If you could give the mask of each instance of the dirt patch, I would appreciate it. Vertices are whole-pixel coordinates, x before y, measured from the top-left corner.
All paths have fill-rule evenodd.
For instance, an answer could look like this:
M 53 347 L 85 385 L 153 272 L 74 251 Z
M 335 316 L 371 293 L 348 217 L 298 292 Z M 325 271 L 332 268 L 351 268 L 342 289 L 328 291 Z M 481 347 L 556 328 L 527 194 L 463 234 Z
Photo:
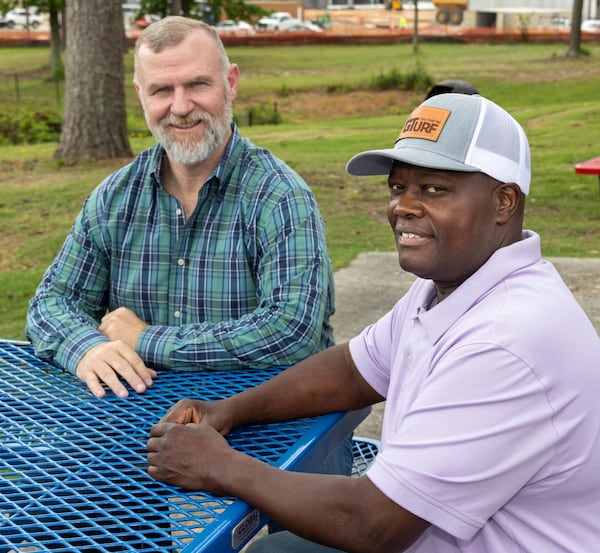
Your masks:
M 409 108 L 420 101 L 424 93 L 411 91 L 397 90 L 389 90 L 387 91 L 354 91 L 346 93 L 327 93 L 316 91 L 294 93 L 284 97 L 276 96 L 273 100 L 286 123 L 301 123 L 310 120 L 320 120 L 325 121 L 348 117 L 357 118 L 399 113 L 406 114 Z M 236 109 L 241 111 L 246 110 L 255 104 L 264 102 L 264 98 L 248 98 L 236 103 Z

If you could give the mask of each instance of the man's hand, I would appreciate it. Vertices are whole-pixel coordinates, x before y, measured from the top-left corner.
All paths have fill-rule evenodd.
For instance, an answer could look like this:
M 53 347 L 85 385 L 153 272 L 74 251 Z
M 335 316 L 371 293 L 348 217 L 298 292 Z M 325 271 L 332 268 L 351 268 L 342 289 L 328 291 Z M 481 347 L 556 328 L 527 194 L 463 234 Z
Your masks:
M 200 490 L 209 491 L 216 494 L 225 495 L 229 492 L 220 486 L 221 479 L 220 474 L 226 470 L 227 460 L 235 453 L 221 434 L 209 425 L 190 423 L 185 425 L 161 422 L 153 427 L 150 438 L 147 443 L 148 474 L 156 480 L 191 490 Z
M 120 340 L 126 344 L 133 350 L 135 350 L 139 337 L 143 330 L 149 325 L 138 317 L 134 312 L 124 307 L 120 307 L 104 316 L 98 329 L 102 333 L 112 341 Z
M 183 425 L 192 423 L 197 424 L 201 423 L 213 427 L 220 433 L 224 435 L 233 429 L 230 415 L 228 409 L 228 404 L 227 400 L 210 402 L 199 400 L 187 399 L 183 399 L 174 404 L 161 419 L 159 423 L 171 423 Z
M 129 393 L 119 378 L 123 379 L 138 393 L 144 392 L 152 383 L 157 374 L 154 370 L 146 367 L 143 361 L 133 349 L 122 341 L 117 340 L 96 345 L 83 356 L 77 366 L 75 372 L 76 376 L 86 383 L 91 392 L 97 397 L 104 397 L 105 391 L 101 383 L 103 382 L 117 395 L 121 397 L 127 397 Z

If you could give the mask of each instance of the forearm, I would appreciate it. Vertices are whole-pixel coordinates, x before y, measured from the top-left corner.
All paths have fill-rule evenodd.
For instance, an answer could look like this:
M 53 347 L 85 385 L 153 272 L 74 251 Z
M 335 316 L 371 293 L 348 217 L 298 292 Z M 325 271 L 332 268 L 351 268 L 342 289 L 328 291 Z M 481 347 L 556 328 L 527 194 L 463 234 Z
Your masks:
M 254 368 L 260 369 L 292 365 L 324 348 L 328 340 L 324 339 L 324 299 L 314 295 L 305 306 L 305 311 L 295 312 L 300 299 L 296 298 L 269 303 L 237 319 L 231 319 L 231 313 L 223 312 L 223 319 L 216 321 L 192 322 L 178 326 L 151 324 L 142 333 L 135 349 L 148 365 L 164 368 L 176 368 L 186 370 L 224 370 Z
M 325 413 L 358 409 L 378 402 L 383 399 L 366 383 L 354 365 L 347 344 L 343 344 L 326 349 L 288 369 L 261 385 L 225 400 L 225 409 L 232 415 L 233 427 L 257 423 L 266 423 L 320 415 Z
M 361 553 L 399 551 L 409 546 L 429 525 L 392 501 L 365 476 L 360 478 L 283 471 L 230 447 L 221 432 L 230 422 L 219 422 L 219 412 L 194 413 L 193 405 L 187 405 L 188 412 L 187 425 L 180 421 L 162 422 L 153 427 L 148 444 L 148 472 L 154 479 L 190 490 L 204 490 L 220 495 L 239 497 L 288 529 L 310 539 L 348 551 L 356 551 Z M 250 401 L 240 403 L 264 416 L 275 411 L 260 410 Z M 265 399 L 258 393 L 245 396 Z M 212 421 L 203 417 L 208 414 Z
M 26 335 L 33 345 L 38 356 L 53 362 L 67 370 L 74 372 L 78 362 L 85 353 L 94 346 L 108 340 L 97 329 L 97 322 L 80 312 L 73 310 L 60 298 L 52 298 L 36 296 L 31 302 L 27 317 Z
M 73 373 L 80 359 L 91 347 L 107 340 L 98 330 L 98 324 L 106 309 L 105 297 L 107 292 L 108 271 L 102 253 L 94 247 L 95 243 L 89 232 L 86 215 L 83 211 L 76 220 L 59 253 L 45 273 L 35 295 L 30 301 L 27 317 L 26 334 L 42 358 L 49 359 Z
M 429 524 L 419 519 L 392 502 L 365 477 L 359 479 L 341 476 L 299 473 L 279 470 L 253 458 L 232 450 L 230 456 L 215 468 L 214 478 L 225 487 L 221 490 L 226 494 L 241 498 L 264 513 L 283 527 L 307 539 L 345 551 L 358 553 L 400 551 L 408 547 Z

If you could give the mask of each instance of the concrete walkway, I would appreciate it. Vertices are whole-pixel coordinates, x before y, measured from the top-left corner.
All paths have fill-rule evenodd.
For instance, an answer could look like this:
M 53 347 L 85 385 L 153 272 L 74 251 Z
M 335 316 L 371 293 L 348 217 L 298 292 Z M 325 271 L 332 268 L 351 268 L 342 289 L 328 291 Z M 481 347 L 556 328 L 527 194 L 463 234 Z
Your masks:
M 361 254 L 346 268 L 340 270 L 335 273 L 336 294 L 336 313 L 333 318 L 336 341 L 340 343 L 346 341 L 356 335 L 366 326 L 386 313 L 407 290 L 414 279 L 414 275 L 404 272 L 399 266 L 397 253 L 384 253 L 373 252 Z M 596 329 L 600 334 L 600 259 L 550 258 L 571 290 L 594 324 Z M 383 406 L 377 405 L 369 416 L 356 430 L 356 435 L 379 439 Z

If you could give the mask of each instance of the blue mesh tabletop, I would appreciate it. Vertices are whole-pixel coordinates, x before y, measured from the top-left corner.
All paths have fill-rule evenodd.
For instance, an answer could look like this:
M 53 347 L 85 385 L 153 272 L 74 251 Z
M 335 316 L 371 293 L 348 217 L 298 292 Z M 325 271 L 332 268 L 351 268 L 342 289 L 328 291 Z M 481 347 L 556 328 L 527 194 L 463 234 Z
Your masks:
M 101 399 L 95 398 L 77 378 L 36 358 L 30 346 L 0 343 L 0 553 L 75 552 L 95 553 L 132 551 L 161 552 L 223 552 L 239 550 L 266 521 L 263 515 L 241 500 L 213 496 L 202 492 L 189 492 L 155 481 L 147 475 L 146 444 L 151 428 L 177 400 L 188 396 L 214 401 L 256 385 L 276 374 L 279 369 L 242 371 L 160 372 L 152 387 L 142 394 L 122 399 L 111 393 Z M 235 430 L 226 437 L 232 446 L 278 467 L 297 470 L 313 470 L 367 414 L 368 409 L 276 424 L 251 426 Z

